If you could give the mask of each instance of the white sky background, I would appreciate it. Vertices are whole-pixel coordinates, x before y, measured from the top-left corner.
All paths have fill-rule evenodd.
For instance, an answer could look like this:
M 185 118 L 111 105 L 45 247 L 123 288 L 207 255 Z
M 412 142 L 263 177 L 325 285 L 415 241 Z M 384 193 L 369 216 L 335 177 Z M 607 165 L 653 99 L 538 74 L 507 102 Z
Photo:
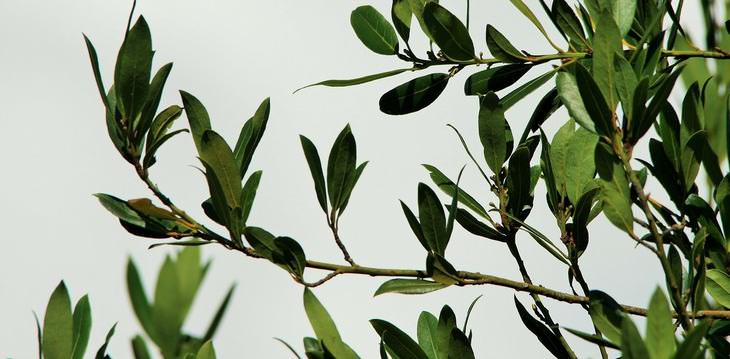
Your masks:
M 310 259 L 342 262 L 341 255 L 328 233 L 297 137 L 304 133 L 316 143 L 324 159 L 340 128 L 350 122 L 358 143 L 358 161 L 371 161 L 354 193 L 341 224 L 342 237 L 356 261 L 368 266 L 423 268 L 426 255 L 408 227 L 397 200 L 415 206 L 417 182 L 431 183 L 420 163 L 432 163 L 454 178 L 461 166 L 469 162 L 447 123 L 457 125 L 477 153 L 480 146 L 476 131 L 477 102 L 462 94 L 463 81 L 474 68 L 462 72 L 431 107 L 410 116 L 391 117 L 378 112 L 379 95 L 415 76 L 411 74 L 345 89 L 315 88 L 292 94 L 295 88 L 325 79 L 355 77 L 408 65 L 394 58 L 374 54 L 360 44 L 349 26 L 349 11 L 366 2 L 388 15 L 391 1 L 167 1 L 141 1 L 137 9 L 150 23 L 156 55 L 155 68 L 172 60 L 175 64 L 162 105 L 179 103 L 178 88 L 194 93 L 209 109 L 215 129 L 231 142 L 262 99 L 270 95 L 273 103 L 269 126 L 251 168 L 265 171 L 250 222 L 280 235 L 288 235 L 300 241 Z M 0 256 L 0 357 L 28 358 L 36 356 L 34 309 L 42 317 L 48 297 L 60 279 L 66 280 L 74 301 L 86 292 L 90 295 L 94 320 L 90 348 L 97 349 L 111 324 L 120 322 L 109 352 L 116 358 L 131 357 L 129 339 L 140 330 L 127 299 L 124 272 L 127 256 L 132 255 L 141 269 L 149 292 L 164 255 L 174 249 L 145 249 L 153 242 L 128 235 L 91 195 L 99 191 L 127 198 L 150 196 L 109 140 L 81 33 L 86 33 L 96 45 L 107 86 L 111 82 L 114 60 L 126 24 L 130 1 L 68 1 L 0 0 L 0 154 L 5 169 L 0 190 L 3 236 Z M 414 336 L 418 313 L 425 309 L 437 314 L 443 304 L 451 305 L 462 324 L 467 306 L 477 295 L 483 295 L 470 321 L 478 357 L 546 357 L 548 353 L 520 322 L 512 301 L 513 291 L 496 287 L 450 288 L 425 296 L 371 295 L 384 279 L 343 275 L 314 291 L 335 319 L 345 340 L 364 358 L 376 357 L 378 338 L 367 321 L 375 317 L 392 321 Z M 202 333 L 229 284 L 238 282 L 235 298 L 214 342 L 220 357 L 291 358 L 290 354 L 273 337 L 283 338 L 301 351 L 301 338 L 312 334 L 301 303 L 301 288 L 278 267 L 209 245 L 203 256 L 215 259 L 185 327 L 195 333 Z M 645 306 L 654 287 L 662 282 L 657 261 L 601 219 L 591 225 L 592 239 L 581 265 L 591 286 L 608 292 L 622 303 Z M 162 148 L 151 175 L 167 195 L 197 218 L 205 219 L 198 205 L 208 194 L 201 175 L 190 166 L 199 164 L 189 137 L 179 136 Z M 519 48 L 538 53 L 550 51 L 537 31 L 505 1 L 472 1 L 472 36 L 478 49 L 486 52 L 483 27 L 489 21 Z M 517 268 L 505 246 L 472 236 L 457 228 L 447 256 L 458 268 L 519 279 Z M 535 282 L 568 292 L 566 268 L 558 264 L 525 234 L 517 241 Z M 555 320 L 567 326 L 589 331 L 590 322 L 581 307 L 545 300 Z M 544 186 L 539 184 L 531 224 L 555 236 L 557 229 L 544 204 Z M 517 137 L 545 87 L 507 114 Z M 484 203 L 494 200 L 470 163 L 465 173 L 464 186 Z M 565 333 L 581 357 L 597 357 L 596 349 Z M 464 1 L 443 1 L 456 14 L 464 14 Z M 546 125 L 550 133 L 566 118 L 562 112 Z M 691 29 L 697 14 L 691 10 L 685 17 Z M 547 69 L 544 65 L 526 76 L 531 79 Z M 525 305 L 532 303 L 526 294 L 517 294 Z M 322 274 L 307 270 L 311 280 Z M 537 1 L 527 1 L 540 14 Z M 424 43 L 416 43 L 417 51 L 425 51 Z M 176 127 L 187 125 L 183 117 Z

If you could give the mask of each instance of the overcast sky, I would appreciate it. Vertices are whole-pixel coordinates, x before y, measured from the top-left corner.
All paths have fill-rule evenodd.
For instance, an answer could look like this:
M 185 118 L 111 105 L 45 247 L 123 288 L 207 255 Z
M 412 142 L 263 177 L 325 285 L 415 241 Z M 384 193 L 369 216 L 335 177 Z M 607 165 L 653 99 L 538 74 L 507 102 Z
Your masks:
M 473 69 L 463 71 L 432 106 L 414 115 L 393 118 L 378 112 L 379 95 L 410 78 L 412 74 L 346 89 L 313 88 L 292 95 L 295 88 L 325 79 L 353 77 L 406 66 L 395 58 L 373 54 L 359 43 L 349 25 L 349 13 L 363 1 L 219 1 L 161 0 L 140 2 L 137 13 L 145 15 L 153 34 L 156 67 L 173 60 L 175 64 L 162 104 L 179 104 L 178 89 L 194 93 L 209 109 L 215 129 L 231 142 L 261 100 L 271 96 L 272 110 L 268 128 L 251 167 L 265 171 L 250 222 L 301 242 L 309 258 L 341 263 L 340 254 L 327 232 L 297 136 L 305 133 L 325 154 L 341 128 L 349 122 L 357 139 L 359 161 L 370 161 L 341 222 L 341 236 L 357 262 L 368 266 L 423 268 L 425 255 L 402 215 L 398 198 L 415 207 L 417 182 L 430 182 L 420 163 L 434 164 L 453 177 L 468 161 L 447 122 L 460 128 L 473 148 L 478 148 L 476 99 L 463 96 L 462 82 Z M 109 350 L 115 358 L 131 357 L 129 339 L 141 330 L 129 306 L 124 281 L 125 264 L 129 255 L 140 265 L 148 291 L 168 248 L 146 249 L 153 242 L 128 235 L 91 195 L 100 191 L 125 198 L 150 196 L 110 143 L 82 37 L 82 31 L 95 43 L 108 87 L 131 1 L 80 1 L 0 0 L 0 154 L 5 169 L 0 190 L 3 235 L 0 268 L 0 357 L 30 358 L 36 354 L 34 310 L 42 315 L 50 292 L 64 278 L 75 301 L 86 292 L 90 295 L 94 320 L 90 348 L 98 348 L 111 324 L 119 322 Z M 314 291 L 335 319 L 344 339 L 364 358 L 376 357 L 378 339 L 367 320 L 374 318 L 390 320 L 415 337 L 416 319 L 422 309 L 437 313 L 444 304 L 452 306 L 461 324 L 470 301 L 483 294 L 471 320 L 477 357 L 543 357 L 549 354 L 519 321 L 512 301 L 513 291 L 495 287 L 449 288 L 426 296 L 371 296 L 383 279 L 343 275 Z M 302 288 L 278 267 L 214 246 L 204 247 L 204 257 L 215 259 L 185 328 L 197 334 L 203 331 L 229 284 L 239 283 L 232 305 L 214 341 L 220 357 L 291 358 L 282 345 L 271 338 L 280 337 L 302 352 L 301 337 L 313 335 L 301 303 Z M 591 225 L 593 237 L 581 265 L 591 286 L 608 292 L 623 303 L 644 306 L 661 277 L 655 258 L 600 219 Z M 207 195 L 190 137 L 179 136 L 162 149 L 151 175 L 163 190 L 195 217 L 205 218 L 198 205 Z M 485 51 L 484 26 L 491 22 L 517 46 L 535 53 L 550 52 L 537 31 L 505 1 L 472 1 L 472 36 L 478 49 Z M 506 248 L 456 229 L 448 257 L 458 268 L 519 279 L 519 273 Z M 517 240 L 536 283 L 568 292 L 566 267 L 558 264 L 526 235 Z M 545 300 L 559 324 L 589 331 L 589 319 L 581 307 Z M 558 231 L 544 204 L 544 186 L 538 185 L 537 207 L 528 222 L 554 236 Z M 537 100 L 547 87 L 508 112 L 507 118 L 519 135 Z M 493 201 L 473 166 L 468 165 L 464 179 L 465 187 L 485 203 Z M 597 351 L 574 337 L 567 338 L 583 357 L 597 356 Z M 464 1 L 443 1 L 456 14 L 464 14 Z M 567 117 L 561 113 L 546 126 L 549 133 Z M 390 1 L 368 1 L 387 15 Z M 307 278 L 316 279 L 323 274 L 308 270 Z M 532 78 L 549 67 L 542 66 L 527 76 Z M 527 294 L 516 295 L 525 304 L 531 303 Z M 690 11 L 688 23 L 697 17 Z M 423 52 L 423 41 L 415 44 Z

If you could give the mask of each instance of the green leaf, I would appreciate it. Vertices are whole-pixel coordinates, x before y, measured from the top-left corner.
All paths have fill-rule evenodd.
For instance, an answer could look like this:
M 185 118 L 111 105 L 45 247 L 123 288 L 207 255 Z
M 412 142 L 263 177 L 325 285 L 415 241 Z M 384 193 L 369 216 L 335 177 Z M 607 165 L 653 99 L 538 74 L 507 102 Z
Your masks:
M 155 117 L 162 95 L 163 89 L 173 65 L 172 63 L 168 63 L 160 68 L 155 75 L 150 84 L 147 98 L 142 109 L 140 121 L 135 127 L 138 138 L 136 139 L 140 145 L 143 138 L 149 129 Z
M 191 133 L 198 153 L 201 153 L 201 145 L 203 134 L 207 131 L 211 129 L 210 119 L 207 111 L 203 104 L 194 96 L 184 91 L 180 91 L 180 93 L 185 111 L 189 124 Z
M 43 324 L 43 328 L 42 345 L 44 358 L 49 359 L 66 359 L 72 357 L 74 333 L 73 322 L 70 297 L 65 283 L 61 281 L 52 293 L 46 308 Z
M 319 204 L 325 213 L 328 213 L 327 196 L 327 191 L 321 163 L 319 155 L 315 145 L 306 137 L 300 134 L 300 139 L 304 154 L 307 161 L 310 172 L 314 182 L 315 190 Z
M 154 302 L 151 313 L 152 319 L 158 335 L 155 342 L 165 356 L 174 354 L 179 339 L 181 328 L 187 313 L 182 313 L 180 309 L 185 306 L 185 299 L 180 296 L 181 290 L 175 262 L 168 255 L 165 259 L 158 275 L 154 296 Z
M 475 357 L 474 353 L 471 347 L 470 341 L 462 331 L 457 328 L 453 328 L 451 332 L 451 337 L 449 345 L 449 358 L 458 359 L 474 359 Z
M 666 298 L 662 292 L 658 287 L 652 296 L 648 309 L 646 337 L 646 343 L 651 359 L 670 359 L 675 350 L 676 345 L 675 334 L 675 329 L 672 320 L 671 312 Z
M 600 144 L 597 148 L 596 153 L 596 164 L 600 179 L 601 192 L 599 197 L 603 203 L 603 211 L 606 216 L 615 226 L 628 233 L 633 232 L 633 213 L 631 209 L 630 190 L 629 183 L 622 164 L 610 151 L 604 144 Z
M 622 358 L 629 359 L 638 359 L 649 358 L 649 353 L 634 323 L 629 319 L 622 320 L 622 336 L 621 340 Z
M 507 38 L 491 25 L 488 24 L 486 28 L 486 40 L 489 51 L 495 58 L 505 62 L 524 62 L 527 60 L 525 56 L 511 44 Z
M 525 218 L 525 212 L 528 212 L 532 202 L 530 187 L 531 180 L 530 171 L 530 150 L 525 146 L 519 146 L 510 158 L 507 174 L 506 185 L 509 197 L 507 209 L 515 216 L 519 218 Z
M 141 16 L 127 34 L 118 54 L 114 75 L 114 85 L 116 89 L 117 105 L 123 116 L 131 123 L 136 123 L 146 100 L 150 84 L 151 67 L 153 55 L 150 30 L 144 18 Z
M 587 226 L 590 220 L 590 214 L 596 200 L 596 196 L 599 194 L 600 188 L 593 188 L 593 189 L 586 191 L 579 199 L 576 203 L 573 213 L 573 225 L 575 245 L 579 256 L 586 250 L 589 239 L 589 233 L 587 229 Z
M 259 184 L 262 175 L 262 171 L 257 171 L 251 174 L 251 175 L 244 185 L 242 189 L 240 202 L 242 207 L 242 221 L 245 225 L 250 214 Z
M 589 292 L 589 313 L 595 326 L 600 330 L 602 334 L 612 342 L 621 345 L 622 341 L 622 336 L 621 334 L 625 317 L 620 306 L 615 300 L 605 293 L 597 290 L 593 290 Z
M 349 124 L 340 132 L 330 151 L 327 167 L 327 188 L 332 209 L 335 210 L 340 209 L 346 195 L 346 187 L 353 179 L 356 174 L 356 143 Z
M 615 109 L 616 101 L 616 75 L 614 65 L 614 59 L 617 52 L 621 52 L 622 41 L 622 37 L 611 14 L 607 12 L 602 12 L 597 19 L 596 30 L 593 42 L 593 48 L 592 77 L 603 95 L 603 97 L 611 110 Z M 581 94 L 588 109 L 590 112 L 590 101 L 587 101 L 586 97 L 581 91 Z M 576 76 L 580 76 L 579 72 Z M 578 82 L 580 86 L 580 78 Z
M 307 88 L 315 86 L 338 87 L 345 87 L 357 85 L 367 83 L 384 78 L 391 77 L 402 73 L 408 71 L 413 71 L 413 68 L 405 68 L 403 69 L 398 69 L 379 73 L 356 78 L 350 79 L 339 79 L 327 80 L 305 86 L 298 89 L 294 91 L 294 93 Z
M 431 251 L 432 249 L 429 242 L 426 239 L 420 224 L 416 216 L 404 202 L 400 200 L 401 207 L 411 229 L 418 240 L 422 245 L 426 251 Z
M 424 311 L 419 316 L 418 320 L 417 331 L 418 344 L 427 356 L 430 359 L 442 359 L 439 355 L 440 351 L 437 347 L 437 333 L 438 319 L 431 313 Z
M 571 44 L 579 50 L 583 50 L 589 47 L 583 28 L 578 18 L 571 7 L 567 3 L 565 0 L 554 0 L 552 6 L 552 15 L 554 18 L 554 22 Z
M 412 295 L 429 293 L 447 287 L 446 285 L 432 281 L 415 279 L 405 279 L 395 278 L 397 279 L 392 279 L 385 282 L 377 289 L 374 295 L 375 296 L 388 293 L 393 293 L 408 294 Z
M 558 67 L 548 72 L 525 83 L 503 97 L 500 102 L 502 105 L 505 111 L 512 107 L 516 103 L 539 88 L 554 76 L 558 69 Z
M 470 76 L 465 82 L 464 91 L 466 95 L 485 95 L 491 91 L 495 92 L 511 86 L 526 74 L 532 67 L 532 65 L 522 64 L 510 64 L 508 65 L 493 67 L 476 73 Z
M 506 242 L 506 236 L 495 229 L 477 219 L 464 209 L 457 208 L 456 211 L 455 219 L 464 229 L 473 234 L 482 237 L 502 242 Z
M 552 41 L 548 35 L 545 29 L 535 15 L 525 3 L 521 0 L 510 0 L 511 3 L 538 29 L 549 43 L 555 48 L 560 51 L 557 47 Z
M 444 358 L 448 358 L 450 341 L 451 341 L 451 331 L 457 327 L 456 318 L 454 312 L 448 305 L 444 305 L 439 315 L 436 332 L 436 348 L 438 349 L 437 356 L 439 359 Z
M 82 359 L 87 347 L 92 324 L 91 308 L 90 307 L 88 296 L 84 295 L 76 304 L 73 313 L 73 343 L 72 358 L 77 359 Z
M 588 113 L 581 97 L 577 82 L 575 76 L 567 71 L 562 71 L 557 74 L 556 84 L 559 96 L 568 111 L 569 115 L 581 126 L 588 131 L 595 133 L 596 131 L 596 127 L 592 118 Z
M 240 167 L 240 179 L 244 178 L 257 147 L 265 131 L 270 112 L 270 99 L 266 98 L 261 103 L 254 114 L 244 125 L 239 135 L 234 151 L 235 158 Z
M 197 353 L 196 358 L 197 359 L 216 359 L 216 355 L 215 350 L 211 341 L 206 341 L 201 347 Z
M 329 349 L 336 358 L 357 358 L 357 356 L 342 340 L 334 322 L 324 307 L 314 294 L 307 288 L 305 288 L 303 297 L 304 307 L 310 323 L 318 339 L 322 340 L 326 348 Z
M 703 321 L 695 326 L 686 336 L 683 342 L 678 347 L 674 355 L 673 359 L 695 358 L 700 349 L 703 337 L 706 335 L 712 321 Z
M 381 13 L 371 6 L 365 5 L 357 8 L 351 13 L 350 20 L 351 25 L 357 36 L 362 42 L 367 47 L 374 52 L 383 55 L 395 55 L 398 51 L 398 38 L 394 28 Z
M 571 203 L 577 203 L 585 188 L 593 179 L 596 171 L 594 157 L 595 148 L 599 138 L 594 134 L 583 128 L 575 129 L 575 123 L 571 120 L 566 122 L 555 135 L 550 147 L 550 156 L 555 184 L 559 193 L 569 198 Z
M 706 284 L 707 290 L 716 302 L 726 308 L 730 308 L 730 277 L 723 271 L 716 269 L 708 269 L 706 276 L 707 280 Z
M 444 254 L 448 240 L 446 230 L 446 221 L 443 209 L 437 195 L 434 192 L 428 185 L 419 182 L 418 189 L 418 200 L 420 224 L 425 241 L 428 245 L 428 248 L 436 253 Z
M 393 0 L 391 11 L 391 15 L 392 21 L 396 30 L 401 37 L 404 41 L 408 42 L 409 38 L 411 25 L 411 21 L 413 16 L 410 5 L 408 0 Z
M 132 340 L 131 344 L 133 353 L 135 359 L 151 359 L 152 357 L 149 352 L 147 345 L 144 339 L 141 335 L 136 335 Z
M 106 359 L 111 358 L 106 354 L 106 350 L 112 337 L 114 334 L 116 327 L 116 322 L 110 329 L 107 333 L 106 338 L 105 336 L 105 341 L 103 344 L 98 350 L 95 357 L 97 359 Z
M 399 359 L 428 359 L 428 357 L 416 342 L 401 330 L 392 324 L 386 321 L 377 319 L 371 319 L 370 323 L 378 334 L 382 339 L 391 355 Z
M 500 173 L 507 151 L 507 141 L 505 133 L 506 123 L 503 106 L 500 104 L 498 96 L 492 92 L 481 98 L 480 102 L 479 117 L 479 136 L 484 149 L 484 157 L 492 172 L 496 174 Z
M 146 333 L 153 341 L 157 342 L 157 335 L 155 326 L 152 320 L 152 309 L 149 302 L 140 276 L 137 268 L 130 256 L 127 265 L 127 269 L 126 278 L 128 295 L 137 319 Z
M 207 172 L 211 171 L 222 192 L 222 198 L 218 200 L 224 200 L 228 210 L 227 213 L 231 213 L 236 208 L 240 207 L 240 197 L 242 190 L 239 167 L 230 148 L 222 137 L 212 130 L 206 130 L 201 137 L 200 159 L 205 164 Z M 215 193 L 211 192 L 211 197 L 215 203 L 217 199 Z M 234 223 L 226 223 L 231 227 Z
M 636 112 L 642 113 L 641 108 L 645 106 L 646 98 L 646 92 L 642 95 L 641 93 L 635 96 L 635 91 L 638 85 L 638 81 L 631 65 L 619 52 L 614 57 L 615 85 L 624 115 L 633 122 L 633 117 Z M 639 106 L 640 108 L 635 111 L 633 109 L 634 101 L 638 101 Z
M 593 121 L 596 132 L 600 135 L 611 137 L 614 131 L 613 116 L 613 111 L 609 107 L 605 97 L 603 95 L 599 86 L 586 68 L 579 64 L 576 64 L 576 83 L 583 103 L 587 113 Z
M 216 311 L 214 316 L 211 321 L 202 339 L 204 341 L 208 341 L 212 339 L 216 332 L 227 310 L 236 287 L 235 284 L 230 287 L 221 303 Z
M 716 201 L 723 227 L 723 232 L 730 235 L 730 173 L 722 179 L 720 183 L 717 187 L 715 193 L 715 201 Z
M 517 299 L 515 295 L 514 300 L 520 318 L 525 326 L 536 336 L 543 346 L 547 349 L 557 358 L 571 358 L 567 352 L 553 332 L 549 328 L 533 317 Z
M 274 339 L 276 340 L 286 347 L 297 359 L 301 359 L 301 357 L 291 345 L 282 339 L 280 338 L 276 338 L 276 337 L 272 339 Z
M 426 107 L 432 103 L 438 98 L 445 88 L 450 78 L 449 74 L 441 73 L 436 73 L 419 77 L 409 81 L 387 92 L 380 98 L 379 105 L 381 111 L 387 114 L 394 115 L 403 115 L 418 111 Z
M 99 94 L 105 107 L 107 112 L 112 112 L 113 110 L 109 104 L 107 95 L 101 75 L 99 62 L 97 53 L 95 48 L 93 44 L 85 34 L 83 35 L 92 67 L 93 74 Z
M 435 2 L 429 2 L 425 4 L 422 16 L 427 29 L 434 41 L 439 47 L 445 56 L 453 61 L 462 62 L 473 60 L 475 58 L 473 42 L 466 27 L 456 16 Z
M 441 255 L 437 253 L 429 253 L 427 257 L 426 266 L 426 270 L 429 276 L 435 281 L 448 286 L 459 283 L 460 279 L 457 270 Z
M 562 328 L 564 329 L 572 334 L 576 335 L 580 338 L 592 343 L 614 349 L 620 349 L 620 347 L 606 339 L 602 336 L 600 336 L 593 334 L 586 333 L 581 331 L 569 328 Z
M 431 178 L 436 185 L 445 193 L 454 198 L 456 191 L 456 185 L 444 174 L 437 168 L 427 164 L 421 165 L 428 170 Z M 472 196 L 467 193 L 460 187 L 458 190 L 458 201 L 484 218 L 489 216 L 483 206 L 476 201 Z
M 354 176 L 350 176 L 346 185 L 344 189 L 343 198 L 337 215 L 341 215 L 344 211 L 348 203 L 355 186 L 357 183 L 368 163 L 367 160 L 356 167 Z
M 285 267 L 285 269 L 295 276 L 301 278 L 306 266 L 306 258 L 302 248 L 295 240 L 289 237 L 277 237 L 274 243 L 278 248 L 280 250 L 275 253 L 274 258 L 275 262 L 280 265 Z M 279 257 L 278 253 L 283 254 Z

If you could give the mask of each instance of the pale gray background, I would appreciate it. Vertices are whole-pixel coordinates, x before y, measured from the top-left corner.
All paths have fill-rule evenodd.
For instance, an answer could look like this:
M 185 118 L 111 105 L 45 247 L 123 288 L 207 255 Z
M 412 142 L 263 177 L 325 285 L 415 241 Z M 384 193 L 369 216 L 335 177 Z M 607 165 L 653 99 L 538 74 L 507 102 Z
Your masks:
M 273 99 L 269 126 L 251 167 L 265 170 L 251 222 L 300 241 L 311 259 L 342 261 L 319 210 L 297 135 L 306 134 L 326 153 L 339 130 L 349 122 L 358 140 L 359 160 L 371 160 L 341 223 L 343 238 L 357 262 L 373 266 L 423 268 L 425 254 L 405 223 L 397 198 L 415 206 L 417 181 L 430 181 L 419 163 L 433 163 L 452 176 L 468 161 L 446 122 L 461 128 L 474 149 L 480 148 L 476 131 L 476 100 L 462 95 L 461 87 L 471 68 L 458 76 L 435 104 L 412 116 L 390 117 L 378 112 L 377 101 L 382 93 L 413 76 L 409 74 L 358 87 L 343 89 L 315 88 L 291 95 L 296 87 L 329 78 L 347 78 L 405 66 L 394 58 L 372 54 L 360 44 L 349 27 L 349 11 L 367 1 L 141 1 L 138 7 L 152 27 L 157 66 L 169 61 L 175 62 L 163 104 L 180 103 L 176 89 L 186 89 L 200 98 L 210 111 L 215 129 L 233 142 L 242 124 L 266 95 Z M 42 314 L 49 294 L 61 278 L 66 280 L 74 300 L 89 292 L 95 318 L 90 347 L 97 348 L 111 324 L 120 322 L 109 351 L 117 358 L 130 357 L 129 338 L 139 330 L 127 300 L 123 272 L 129 254 L 138 262 L 148 286 L 168 249 L 147 250 L 149 240 L 132 238 L 91 196 L 100 191 L 126 198 L 150 196 L 110 144 L 81 34 L 86 32 L 96 44 L 107 86 L 111 79 L 114 59 L 126 24 L 130 1 L 68 1 L 0 0 L 0 148 L 4 170 L 0 194 L 3 234 L 0 262 L 0 357 L 31 358 L 36 352 L 33 310 Z M 513 291 L 494 287 L 451 288 L 421 297 L 390 295 L 372 299 L 372 293 L 383 280 L 359 276 L 342 276 L 315 291 L 337 322 L 345 340 L 366 358 L 376 357 L 378 339 L 366 320 L 376 318 L 388 319 L 413 334 L 420 310 L 438 311 L 443 304 L 450 304 L 462 322 L 469 301 L 484 294 L 470 321 L 478 357 L 544 357 L 548 354 L 518 319 L 512 301 Z M 301 288 L 276 266 L 210 245 L 203 255 L 216 259 L 185 327 L 196 333 L 203 330 L 228 285 L 238 282 L 234 301 L 215 341 L 220 357 L 291 358 L 273 336 L 285 339 L 301 350 L 301 337 L 312 334 L 301 304 Z M 591 245 L 581 262 L 590 285 L 607 291 L 623 303 L 644 306 L 660 278 L 655 259 L 601 219 L 592 225 Z M 161 150 L 152 175 L 166 193 L 195 216 L 204 218 L 198 205 L 207 194 L 189 138 L 180 135 Z M 486 21 L 496 26 L 519 47 L 538 53 L 550 51 L 535 29 L 505 1 L 472 1 L 472 35 L 479 50 L 485 50 L 483 31 Z M 504 246 L 474 237 L 457 228 L 448 258 L 460 268 L 518 279 L 516 267 Z M 566 271 L 524 234 L 518 239 L 534 281 L 567 292 Z M 545 300 L 558 322 L 587 331 L 590 323 L 581 307 Z M 541 183 L 530 223 L 554 235 L 556 228 L 544 205 L 544 190 Z M 485 203 L 493 200 L 472 165 L 467 166 L 464 185 Z M 539 93 L 507 113 L 519 136 Z M 566 333 L 581 355 L 596 357 L 596 350 Z M 390 0 L 370 0 L 383 13 L 389 14 Z M 465 1 L 444 1 L 456 13 L 463 14 Z M 696 11 L 689 9 L 686 24 L 695 25 Z M 560 114 L 546 126 L 551 132 L 564 116 Z M 525 294 L 517 295 L 526 304 L 531 303 Z M 527 1 L 539 14 L 537 1 Z M 309 279 L 321 275 L 308 270 Z

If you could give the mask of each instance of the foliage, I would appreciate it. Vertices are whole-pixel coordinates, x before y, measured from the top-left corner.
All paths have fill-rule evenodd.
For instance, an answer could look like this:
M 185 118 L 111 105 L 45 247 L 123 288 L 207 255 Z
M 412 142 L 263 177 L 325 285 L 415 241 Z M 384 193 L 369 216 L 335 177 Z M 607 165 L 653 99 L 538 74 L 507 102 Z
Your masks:
M 404 116 L 432 105 L 461 72 L 477 66 L 486 68 L 467 77 L 463 92 L 478 101 L 477 128 L 482 148 L 474 153 L 453 127 L 488 190 L 459 187 L 461 172 L 454 182 L 434 165 L 424 165 L 436 187 L 446 195 L 446 201 L 428 184 L 417 185 L 417 214 L 402 200 L 406 221 L 426 252 L 425 268 L 411 270 L 374 268 L 357 265 L 339 235 L 339 221 L 368 162 L 357 163 L 355 136 L 348 124 L 334 141 L 324 169 L 316 145 L 304 135 L 300 139 L 318 202 L 347 265 L 310 260 L 296 240 L 247 223 L 263 172 L 248 170 L 252 157 L 265 132 L 271 105 L 267 98 L 244 124 L 236 144 L 229 144 L 216 132 L 201 100 L 181 90 L 181 104 L 157 110 L 172 64 L 164 65 L 152 76 L 152 38 L 143 16 L 128 28 L 117 57 L 112 85 L 105 87 L 94 46 L 86 40 L 111 142 L 157 199 L 124 200 L 107 194 L 96 195 L 127 231 L 137 236 L 172 240 L 158 244 L 177 246 L 217 244 L 252 258 L 264 258 L 288 272 L 304 289 L 303 304 L 316 337 L 303 338 L 307 358 L 358 358 L 354 350 L 344 342 L 332 318 L 311 290 L 338 275 L 353 274 L 390 277 L 375 293 L 423 294 L 454 285 L 498 285 L 531 294 L 532 312 L 515 298 L 516 314 L 541 344 L 556 358 L 577 358 L 564 332 L 595 344 L 605 359 L 609 350 L 619 350 L 623 358 L 693 358 L 730 356 L 730 277 L 727 235 L 730 230 L 730 174 L 724 169 L 729 145 L 728 73 L 730 36 L 716 21 L 721 14 L 713 0 L 701 2 L 706 28 L 703 51 L 681 26 L 684 1 L 630 0 L 538 1 L 550 22 L 543 24 L 524 0 L 509 0 L 556 52 L 539 55 L 521 49 L 495 27 L 486 23 L 483 43 L 471 38 L 469 14 L 462 18 L 449 10 L 450 5 L 428 0 L 394 0 L 389 19 L 369 4 L 354 9 L 349 20 L 357 37 L 371 51 L 409 63 L 408 67 L 347 80 L 325 80 L 309 86 L 345 87 L 419 71 L 418 75 L 383 94 L 378 104 L 383 113 Z M 134 265 L 130 260 L 127 279 L 133 306 L 144 332 L 165 357 L 215 357 L 209 342 L 229 301 L 229 292 L 206 335 L 200 338 L 181 333 L 181 327 L 207 269 L 196 250 L 188 248 L 163 263 L 152 303 L 148 300 Z M 580 258 L 591 246 L 590 222 L 603 215 L 631 241 L 654 254 L 663 271 L 667 291 L 657 288 L 646 309 L 621 305 L 608 294 L 591 287 L 581 271 Z M 158 149 L 172 137 L 189 129 L 170 130 L 184 112 L 210 194 L 201 204 L 209 220 L 226 228 L 220 234 L 180 209 L 148 176 Z M 446 305 L 438 317 L 424 311 L 418 319 L 416 340 L 386 320 L 370 320 L 379 338 L 381 358 L 474 358 L 467 322 L 459 329 L 454 312 Z M 448 259 L 447 250 L 455 223 L 475 235 L 505 244 L 515 261 L 522 281 L 458 270 Z M 66 357 L 84 349 L 88 336 L 88 301 L 81 300 L 72 313 L 65 286 L 60 285 L 49 302 L 41 341 L 45 358 Z M 560 292 L 533 283 L 515 240 L 521 231 L 537 242 L 566 270 L 573 293 Z M 591 334 L 557 325 L 543 301 L 545 297 L 582 306 L 596 329 Z M 561 234 L 558 242 L 529 224 L 538 183 L 546 187 L 545 203 Z M 544 85 L 548 88 L 519 137 L 515 137 L 508 110 Z M 425 37 L 430 45 L 423 58 L 410 45 L 415 36 Z M 132 340 L 137 358 L 149 357 L 144 338 Z M 306 279 L 307 268 L 330 271 L 324 278 L 311 282 Z M 562 121 L 559 131 L 549 136 L 542 128 L 545 121 Z M 643 337 L 630 315 L 648 317 Z M 706 186 L 697 183 L 702 166 L 707 176 Z M 562 39 L 551 39 L 547 27 L 555 28 Z M 647 149 L 648 158 L 636 158 L 637 148 Z M 492 57 L 484 57 L 479 48 L 485 47 Z M 672 95 L 681 95 L 681 103 L 672 102 Z M 284 343 L 298 357 L 295 348 Z

